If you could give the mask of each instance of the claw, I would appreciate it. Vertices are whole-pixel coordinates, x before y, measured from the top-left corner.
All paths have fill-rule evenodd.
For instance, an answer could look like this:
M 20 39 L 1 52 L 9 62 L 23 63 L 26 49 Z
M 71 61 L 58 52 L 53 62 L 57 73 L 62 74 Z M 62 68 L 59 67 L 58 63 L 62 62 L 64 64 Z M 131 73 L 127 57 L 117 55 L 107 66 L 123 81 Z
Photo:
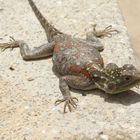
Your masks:
M 67 103 L 68 108 L 71 113 L 72 109 L 69 103 Z M 66 112 L 67 111 L 63 112 L 66 113 Z
M 4 48 L 1 48 L 1 52 L 3 52 L 10 47 L 8 47 L 8 46 Z
M 76 100 L 78 102 L 79 101 L 76 97 L 72 97 L 72 99 Z
M 1 52 L 5 51 L 6 48 L 1 48 Z
M 11 48 L 10 51 L 13 51 L 14 49 L 15 48 Z
M 65 102 L 64 105 L 64 113 L 66 113 L 66 109 L 68 106 L 68 110 L 71 112 L 73 107 L 75 110 L 77 108 L 77 104 L 76 104 L 78 101 L 79 100 L 75 97 L 70 97 L 66 99 L 60 99 L 62 100 L 58 99 L 55 103 L 55 105 L 59 105 L 61 103 Z M 76 101 L 77 102 L 74 101 L 75 99 Z
M 11 51 L 15 48 L 10 45 L 12 44 L 6 43 L 2 43 L 4 44 L 0 44 L 1 52 L 4 52 L 5 50 L 10 48 Z
M 92 27 L 93 25 L 93 32 L 95 33 L 96 32 L 96 28 L 97 24 L 93 24 Z
M 65 101 L 65 99 L 59 100 L 61 99 L 59 99 L 55 101 L 55 105 L 59 105 L 61 103 Z
M 11 40 L 9 41 L 17 41 L 13 38 L 15 37 L 9 36 Z
M 106 27 L 103 31 L 108 31 L 112 29 L 112 25 L 110 25 Z
M 19 47 L 19 42 L 18 41 L 14 41 L 16 40 L 12 37 L 9 37 L 12 39 L 11 42 L 5 43 L 0 43 L 1 52 L 5 51 L 5 50 L 10 48 L 11 51 L 15 48 Z
M 77 104 L 75 103 L 78 103 L 73 101 L 75 100 L 71 100 L 71 102 L 70 102 L 73 107 L 76 108 L 77 106 Z
M 112 37 L 112 33 L 119 33 L 119 31 L 115 29 L 112 28 L 112 25 L 107 26 L 104 30 L 98 31 L 96 30 L 96 26 L 98 25 L 95 24 L 91 26 L 93 26 L 93 32 L 96 36 L 97 37 L 101 37 L 99 38 L 106 37 Z

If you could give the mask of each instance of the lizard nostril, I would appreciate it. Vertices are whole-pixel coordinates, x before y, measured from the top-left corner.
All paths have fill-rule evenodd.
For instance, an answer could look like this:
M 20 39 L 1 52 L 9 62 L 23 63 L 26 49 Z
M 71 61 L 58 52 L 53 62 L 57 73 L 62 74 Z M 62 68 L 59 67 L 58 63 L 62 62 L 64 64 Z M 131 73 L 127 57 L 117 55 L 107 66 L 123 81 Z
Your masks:
M 129 76 L 127 76 L 123 78 L 127 81 L 129 81 L 133 78 Z

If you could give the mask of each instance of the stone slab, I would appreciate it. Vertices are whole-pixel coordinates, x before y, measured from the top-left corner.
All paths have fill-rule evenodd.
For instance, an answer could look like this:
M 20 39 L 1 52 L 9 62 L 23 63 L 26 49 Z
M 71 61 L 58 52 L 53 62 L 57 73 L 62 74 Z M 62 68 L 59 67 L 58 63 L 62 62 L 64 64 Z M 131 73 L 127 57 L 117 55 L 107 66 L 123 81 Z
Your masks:
M 140 98 L 139 89 L 134 89 L 125 93 L 113 96 L 108 95 L 100 91 L 91 91 L 85 93 L 93 93 L 86 96 L 82 96 L 79 91 L 73 91 L 71 94 L 79 99 L 78 108 L 72 113 L 63 114 L 63 106 L 54 106 L 55 100 L 62 97 L 62 96 L 59 90 L 59 81 L 52 71 L 52 60 L 48 59 L 44 60 L 27 62 L 23 61 L 17 48 L 12 51 L 8 50 L 0 54 L 0 114 L 0 139 L 11 140 L 56 140 L 83 133 L 82 134 L 90 138 L 94 137 L 99 133 L 105 130 L 115 130 L 122 129 L 127 131 L 132 136 L 134 140 L 140 137 Z M 109 25 L 113 25 L 114 28 L 118 29 L 120 33 L 112 36 L 112 38 L 106 38 L 102 40 L 105 46 L 105 50 L 102 54 L 106 63 L 114 62 L 119 65 L 122 65 L 126 63 L 130 63 L 135 64 L 135 60 L 133 56 L 133 52 L 125 24 L 116 0 L 75 0 L 39 0 L 41 1 L 34 0 L 36 4 L 47 19 L 60 30 L 78 37 L 84 38 L 87 31 L 92 30 L 91 24 L 97 24 L 99 29 L 102 29 Z M 46 42 L 46 36 L 30 7 L 27 0 L 0 0 L 0 42 L 9 41 L 9 35 L 16 39 L 25 40 L 31 47 L 36 47 Z M 10 66 L 15 69 L 12 71 L 10 70 Z

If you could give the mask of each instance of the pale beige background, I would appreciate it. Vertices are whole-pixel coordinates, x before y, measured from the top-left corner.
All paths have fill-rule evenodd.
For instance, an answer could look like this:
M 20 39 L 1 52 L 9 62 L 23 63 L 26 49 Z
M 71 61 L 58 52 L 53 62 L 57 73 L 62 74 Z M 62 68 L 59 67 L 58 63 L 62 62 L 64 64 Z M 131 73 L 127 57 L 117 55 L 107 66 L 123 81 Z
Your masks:
M 140 59 L 140 37 L 139 39 L 140 35 L 140 0 L 132 0 L 134 1 L 128 0 L 118 0 L 119 4 L 125 19 L 126 25 L 128 28 L 129 34 L 131 38 L 131 40 L 135 54 L 135 57 L 136 55 L 138 62 Z M 140 61 L 139 64 L 140 66 Z
M 31 61 L 27 62 L 22 60 L 18 47 L 12 51 L 8 50 L 0 54 L 0 127 L 0 139 L 11 140 L 60 140 L 81 133 L 89 137 L 94 137 L 101 132 L 105 130 L 119 130 L 128 132 L 135 140 L 140 140 L 140 112 L 139 114 L 140 106 L 140 90 L 134 88 L 133 90 L 114 96 L 107 95 L 100 91 L 83 92 L 88 96 L 82 96 L 80 91 L 72 91 L 72 96 L 79 98 L 77 109 L 71 113 L 63 114 L 63 104 L 59 106 L 54 105 L 55 100 L 62 98 L 59 88 L 59 80 L 54 74 L 52 70 L 52 59 L 46 59 L 38 61 Z M 110 24 L 117 28 L 122 33 L 114 35 L 112 38 L 106 38 L 102 40 L 103 43 L 106 47 L 102 54 L 105 61 L 105 64 L 113 62 L 120 66 L 129 63 L 135 64 L 135 63 L 127 34 L 127 30 L 122 19 L 116 0 L 95 0 L 93 4 L 93 0 L 34 0 L 45 17 L 59 29 L 64 32 L 79 37 L 85 37 L 85 31 L 92 30 L 91 24 L 95 21 L 100 29 L 102 29 Z M 31 9 L 27 0 L 0 0 L 0 38 L 2 38 L 0 42 L 4 42 L 9 40 L 9 36 L 12 36 L 16 39 L 23 39 L 29 44 L 30 48 L 36 47 L 46 42 L 46 37 L 44 32 Z M 10 67 L 14 68 L 15 70 L 11 72 Z

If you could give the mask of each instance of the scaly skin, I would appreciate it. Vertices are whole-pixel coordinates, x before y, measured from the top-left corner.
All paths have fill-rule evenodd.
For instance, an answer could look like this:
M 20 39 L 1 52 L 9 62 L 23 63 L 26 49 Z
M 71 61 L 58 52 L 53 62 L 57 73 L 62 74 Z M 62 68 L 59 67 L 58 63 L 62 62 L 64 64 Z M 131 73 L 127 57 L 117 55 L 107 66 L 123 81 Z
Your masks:
M 71 37 L 73 36 L 65 34 L 61 32 L 55 28 L 45 19 L 37 8 L 32 0 L 28 0 L 31 7 L 40 22 L 46 33 L 47 37 L 49 43 L 40 46 L 32 50 L 30 50 L 28 46 L 24 41 L 18 40 L 12 42 L 6 43 L 0 43 L 0 47 L 4 50 L 8 48 L 14 48 L 19 47 L 21 55 L 24 60 L 31 60 L 48 57 L 49 56 L 53 56 L 53 62 L 54 70 L 60 75 L 59 80 L 60 89 L 64 99 L 60 99 L 55 102 L 56 106 L 64 101 L 64 113 L 67 107 L 71 111 L 76 108 L 78 99 L 74 97 L 72 97 L 70 91 L 69 87 L 76 89 L 85 90 L 91 90 L 97 88 L 102 90 L 110 94 L 115 94 L 124 91 L 128 90 L 133 87 L 140 83 L 140 74 L 133 65 L 127 64 L 119 68 L 115 63 L 111 63 L 104 67 L 103 57 L 99 54 L 104 49 L 101 43 L 98 38 L 111 37 L 113 32 L 119 32 L 116 30 L 112 29 L 112 26 L 109 26 L 103 30 L 99 31 L 95 30 L 96 25 L 93 26 L 93 32 L 88 33 L 85 40 Z

